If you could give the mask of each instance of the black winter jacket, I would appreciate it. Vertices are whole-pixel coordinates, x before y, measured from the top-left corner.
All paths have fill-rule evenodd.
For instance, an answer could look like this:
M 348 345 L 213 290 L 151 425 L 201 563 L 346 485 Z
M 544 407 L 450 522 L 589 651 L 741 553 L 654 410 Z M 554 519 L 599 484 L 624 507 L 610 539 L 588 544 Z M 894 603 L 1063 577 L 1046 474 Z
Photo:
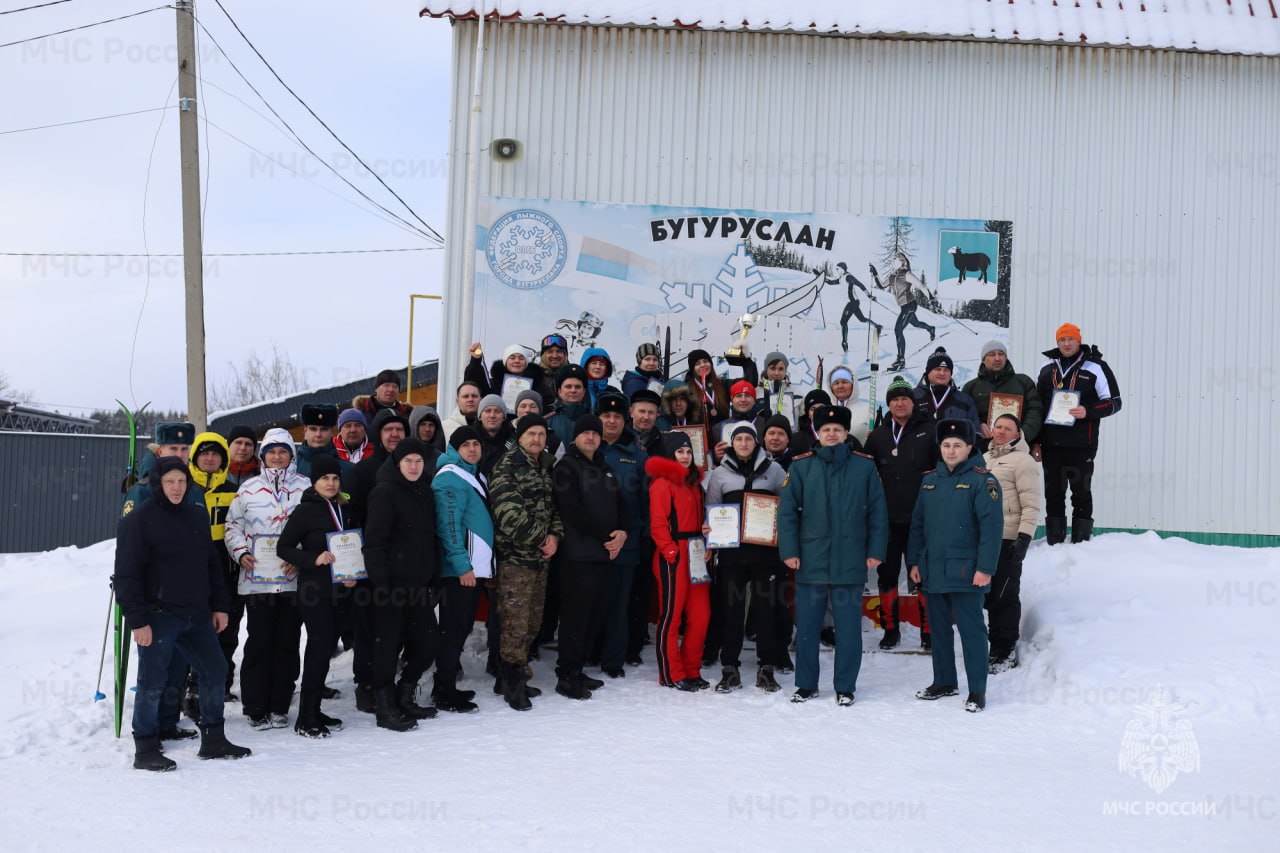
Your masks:
M 381 428 L 395 414 L 387 410 L 376 414 L 368 431 L 368 439 L 372 447 L 372 454 L 360 462 L 342 478 L 342 490 L 348 497 L 351 518 L 350 527 L 362 527 L 367 511 L 367 503 L 370 493 L 377 483 L 379 472 L 390 457 L 390 453 L 382 446 L 380 434 Z M 431 458 L 425 459 L 424 478 L 429 482 L 434 473 L 439 454 L 433 452 Z
M 1044 447 L 1085 448 L 1096 451 L 1098 444 L 1099 420 L 1121 411 L 1121 398 L 1118 382 L 1096 346 L 1084 345 L 1077 359 L 1065 360 L 1057 348 L 1043 353 L 1049 359 L 1040 369 L 1037 381 L 1037 387 L 1046 417 L 1050 410 L 1054 391 L 1061 385 L 1062 390 L 1073 390 L 1080 393 L 1080 405 L 1086 409 L 1085 417 L 1078 419 L 1070 426 L 1043 424 L 1038 441 Z
M 152 498 L 119 521 L 113 581 L 116 597 L 131 628 L 149 626 L 153 612 L 158 609 L 188 617 L 230 610 L 230 599 L 225 583 L 224 563 L 211 537 L 208 515 L 203 508 L 187 502 L 177 505 L 170 503 L 160 490 L 158 478 L 152 486 Z
M 354 527 L 348 520 L 346 510 L 339 501 L 334 510 L 343 524 L 341 528 L 336 525 L 328 507 L 329 502 L 310 487 L 304 492 L 298 505 L 290 515 L 277 544 L 277 554 L 299 570 L 299 584 L 331 585 L 332 576 L 329 566 L 317 566 L 315 561 L 320 554 L 327 550 L 327 534 Z
M 895 456 L 893 436 L 896 423 L 891 417 L 873 430 L 867 439 L 866 452 L 874 458 L 885 493 L 890 523 L 909 524 L 924 475 L 934 470 L 940 457 L 936 441 L 935 423 L 929 415 L 915 410 L 902 431 Z
M 590 461 L 575 445 L 569 445 L 564 456 L 551 472 L 558 512 L 566 530 L 557 554 L 568 560 L 607 562 L 610 556 L 603 545 L 614 530 L 629 531 L 629 516 L 624 496 L 615 475 L 606 462 L 600 449 Z
M 408 481 L 394 464 L 390 463 L 378 470 L 376 484 L 369 496 L 364 527 L 364 556 L 369 579 L 376 588 L 430 585 L 439 575 L 439 561 L 437 552 L 434 497 L 430 487 L 430 478 L 426 470 L 416 483 Z

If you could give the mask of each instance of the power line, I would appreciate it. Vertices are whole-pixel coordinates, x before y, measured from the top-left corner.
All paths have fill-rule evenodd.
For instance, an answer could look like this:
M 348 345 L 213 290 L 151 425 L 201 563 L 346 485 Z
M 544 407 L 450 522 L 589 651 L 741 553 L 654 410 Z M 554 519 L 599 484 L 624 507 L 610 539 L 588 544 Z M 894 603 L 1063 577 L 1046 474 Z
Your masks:
M 349 147 L 280 76 L 248 37 L 222 4 L 220 0 L 213 0 L 219 9 L 232 25 L 240 36 L 258 57 L 274 77 L 338 143 L 372 174 L 377 181 L 425 228 L 434 238 L 443 242 L 441 235 L 427 223 L 375 172 Z
M 442 250 L 441 245 L 430 247 L 417 247 L 361 249 L 277 251 L 202 253 L 205 258 L 227 257 L 272 257 L 295 256 L 335 255 L 424 252 Z M 184 257 L 183 253 L 103 253 L 81 252 L 0 252 L 0 257 L 74 257 L 97 258 L 176 258 Z
M 7 15 L 25 11 L 43 8 L 63 4 L 72 0 L 50 0 L 52 1 L 34 5 L 2 11 L 0 11 L 0 15 Z
M 172 108 L 167 107 L 151 108 L 89 118 L 37 126 L 0 131 L 0 135 L 5 135 L 35 131 L 94 122 L 122 117 L 138 115 Z
M 15 46 L 29 42 L 91 28 L 139 16 L 164 9 L 172 9 L 174 6 L 159 6 L 153 8 L 121 16 L 61 30 L 6 43 L 0 43 L 0 48 Z
M 375 200 L 349 180 L 308 145 L 293 128 L 239 68 L 215 37 L 198 18 L 194 18 L 196 24 L 210 39 L 235 72 L 271 113 L 288 131 L 300 146 L 355 192 L 379 209 L 426 239 L 443 242 L 443 238 L 433 230 L 425 231 L 402 217 Z M 369 170 L 380 183 L 381 178 Z

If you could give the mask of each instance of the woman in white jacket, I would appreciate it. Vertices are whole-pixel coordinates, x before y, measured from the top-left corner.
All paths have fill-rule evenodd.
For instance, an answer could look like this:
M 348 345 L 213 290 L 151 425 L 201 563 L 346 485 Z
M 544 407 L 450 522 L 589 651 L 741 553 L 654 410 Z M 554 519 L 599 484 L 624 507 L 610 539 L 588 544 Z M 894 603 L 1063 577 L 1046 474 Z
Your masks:
M 263 469 L 260 474 L 242 483 L 227 513 L 225 539 L 229 554 L 240 568 L 237 593 L 245 597 L 248 629 L 240 672 L 242 708 L 254 729 L 285 728 L 288 724 L 288 712 L 300 667 L 301 618 L 296 604 L 297 574 L 295 567 L 284 563 L 279 571 L 271 565 L 274 546 L 287 520 L 311 482 L 296 472 L 296 456 L 291 436 L 283 429 L 271 429 L 264 435 L 259 453 Z
M 1031 457 L 1021 438 L 1020 422 L 1012 414 L 1000 415 L 992 427 L 992 442 L 984 456 L 987 466 L 1000 484 L 1003 500 L 1004 529 L 1002 547 L 997 569 L 985 599 L 985 606 L 989 614 L 989 669 L 992 674 L 1017 666 L 1016 644 L 1019 637 L 1020 609 L 1019 592 L 1023 561 L 1038 523 L 1041 505 L 1041 466 Z

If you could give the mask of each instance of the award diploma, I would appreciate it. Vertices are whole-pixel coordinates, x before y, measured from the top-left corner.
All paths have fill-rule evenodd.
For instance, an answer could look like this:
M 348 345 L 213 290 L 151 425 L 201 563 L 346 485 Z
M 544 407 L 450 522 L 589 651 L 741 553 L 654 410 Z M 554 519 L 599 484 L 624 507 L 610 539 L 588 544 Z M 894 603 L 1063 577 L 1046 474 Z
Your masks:
M 503 380 L 501 396 L 510 414 L 514 414 L 516 410 L 517 399 L 522 392 L 533 389 L 533 381 L 526 376 L 506 375 Z
M 1006 414 L 1013 415 L 1021 423 L 1024 398 L 1020 395 L 997 393 L 991 393 L 990 398 L 987 426 L 991 427 L 999 417 Z
M 253 584 L 287 584 L 291 580 L 286 576 L 284 560 L 277 555 L 278 535 L 262 534 L 253 537 L 251 551 L 254 561 L 254 567 L 246 572 L 246 580 Z
M 741 541 L 745 543 L 773 547 L 777 547 L 779 497 L 772 495 L 748 494 L 744 495 L 742 507 L 742 532 Z
M 1080 405 L 1080 392 L 1068 390 L 1055 390 L 1053 394 L 1048 412 L 1043 423 L 1060 426 L 1071 426 L 1076 422 L 1076 418 L 1070 414 L 1070 410 Z
M 333 554 L 336 559 L 330 564 L 332 583 L 338 583 L 367 579 L 362 549 L 363 541 L 361 529 L 330 532 L 326 536 L 327 550 Z
M 706 545 L 708 549 L 737 548 L 740 543 L 741 515 L 740 507 L 735 504 L 708 504 L 706 508 L 706 522 L 712 531 L 706 536 Z
M 688 540 L 690 582 L 695 585 L 704 584 L 710 582 L 711 578 L 709 574 L 706 558 L 706 546 L 703 538 L 699 536 Z

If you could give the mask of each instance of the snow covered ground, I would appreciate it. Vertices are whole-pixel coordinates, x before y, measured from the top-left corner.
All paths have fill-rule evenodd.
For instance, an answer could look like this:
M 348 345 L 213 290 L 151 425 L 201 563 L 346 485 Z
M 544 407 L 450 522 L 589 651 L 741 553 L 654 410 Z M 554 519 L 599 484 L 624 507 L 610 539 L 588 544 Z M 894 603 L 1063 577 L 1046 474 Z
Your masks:
M 339 659 L 329 681 L 345 694 L 325 707 L 349 725 L 327 741 L 307 741 L 286 730 L 255 733 L 231 705 L 227 733 L 255 753 L 241 762 L 199 762 L 192 742 L 168 747 L 179 771 L 155 776 L 131 770 L 131 741 L 111 737 L 109 702 L 92 702 L 113 544 L 0 558 L 0 815 L 5 849 L 176 849 L 329 850 L 386 840 L 424 849 L 615 849 L 1134 850 L 1273 849 L 1280 809 L 1273 773 L 1280 754 L 1278 646 L 1280 623 L 1280 551 L 1206 547 L 1149 535 L 1112 534 L 1078 546 L 1032 547 L 1025 569 L 1022 667 L 991 678 L 985 714 L 965 714 L 960 697 L 927 704 L 911 697 L 931 680 L 928 657 L 865 654 L 855 707 L 838 710 L 830 693 L 831 652 L 823 652 L 823 696 L 803 706 L 789 704 L 790 678 L 782 693 L 686 694 L 659 688 L 650 647 L 645 664 L 583 704 L 553 695 L 549 664 L 534 664 L 544 695 L 529 714 L 510 712 L 490 691 L 473 634 L 465 686 L 479 690 L 480 714 L 432 719 L 406 735 L 382 731 L 352 707 L 349 655 Z

